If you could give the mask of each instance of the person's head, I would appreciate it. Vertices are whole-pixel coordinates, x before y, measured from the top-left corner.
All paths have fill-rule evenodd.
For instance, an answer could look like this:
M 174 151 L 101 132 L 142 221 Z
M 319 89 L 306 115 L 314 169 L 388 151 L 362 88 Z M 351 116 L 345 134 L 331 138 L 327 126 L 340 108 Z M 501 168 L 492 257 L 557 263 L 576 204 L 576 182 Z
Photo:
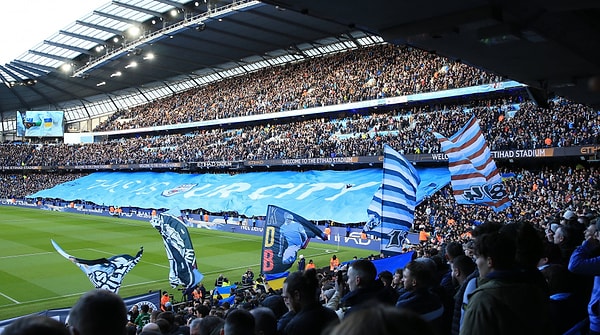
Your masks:
M 593 238 L 595 238 L 595 235 L 597 231 L 596 220 L 594 220 L 590 222 L 586 228 L 584 234 L 584 238 L 587 240 Z
M 147 304 L 145 304 L 140 307 L 142 313 L 149 313 L 149 305 Z
M 141 333 L 145 333 L 148 334 L 152 333 L 157 334 L 161 334 L 161 330 L 158 324 L 157 324 L 153 322 L 150 322 L 148 323 L 142 327 Z
M 377 271 L 375 265 L 371 261 L 363 259 L 353 261 L 350 266 L 347 273 L 348 278 L 347 283 L 350 291 L 356 290 L 357 288 L 366 287 L 370 285 L 376 281 Z
M 122 335 L 126 334 L 127 316 L 127 311 L 124 303 L 121 297 L 114 293 L 107 290 L 97 289 L 85 293 L 71 309 L 68 322 L 73 335 L 103 335 L 107 334 Z
M 433 279 L 433 273 L 427 263 L 421 261 L 413 260 L 408 263 L 403 270 L 403 275 L 402 282 L 403 280 L 404 288 L 408 291 L 413 291 L 424 287 L 428 287 L 431 283 Z
M 564 228 L 564 226 L 558 226 L 555 232 L 554 231 L 553 240 L 554 244 L 560 245 L 565 239 L 568 234 L 567 229 Z
M 328 335 L 361 335 L 365 334 L 374 335 L 431 335 L 435 334 L 431 326 L 418 315 L 406 309 L 400 309 L 393 306 L 374 305 L 368 308 L 361 309 L 348 315 L 343 321 L 331 329 Z
M 161 312 L 157 317 L 157 320 L 162 319 L 167 320 L 172 326 L 175 322 L 175 313 L 174 313 L 171 311 L 163 311 L 165 312 Z
M 401 268 L 397 268 L 399 269 L 396 269 L 393 275 L 393 277 L 392 284 L 396 287 L 400 286 L 402 283 L 402 277 L 403 269 Z
M 173 326 L 167 319 L 159 318 L 155 321 L 155 323 L 159 328 L 160 332 L 163 334 L 167 334 L 172 330 Z
M 309 269 L 303 272 L 299 271 L 291 273 L 285 280 L 283 286 L 283 293 L 282 295 L 291 309 L 296 312 L 299 312 L 302 307 L 319 301 L 318 293 L 319 291 L 319 281 L 317 277 L 315 269 Z
M 242 309 L 233 309 L 227 314 L 221 335 L 255 335 L 255 322 L 254 318 L 250 312 L 246 310 Z
M 474 251 L 476 256 L 476 262 L 481 278 L 496 270 L 509 270 L 515 268 L 516 245 L 513 239 L 504 234 L 496 232 L 482 235 L 475 239 Z
M 473 260 L 475 259 L 474 250 L 474 240 L 469 240 L 469 241 L 465 243 L 463 247 L 465 252 L 465 255 L 473 259 Z
M 389 271 L 385 270 L 381 272 L 378 275 L 379 280 L 381 281 L 384 286 L 391 286 L 393 279 L 393 274 Z
M 289 310 L 285 303 L 284 298 L 280 295 L 271 295 L 264 298 L 264 299 L 260 304 L 261 306 L 266 307 L 272 310 L 274 313 L 277 319 L 278 319 L 282 316 Z
M 190 325 L 190 335 L 215 335 L 220 334 L 223 327 L 225 321 L 223 318 L 215 316 L 207 316 L 202 318 L 197 318 L 192 321 Z
M 568 247 L 575 247 L 581 244 L 584 239 L 584 228 L 580 226 L 572 225 L 561 225 L 557 230 L 554 237 L 554 243 L 560 245 Z
M 41 334 L 46 335 L 69 335 L 69 330 L 64 324 L 50 317 L 36 315 L 34 316 L 28 316 L 20 318 L 14 321 L 2 331 L 2 335 L 37 335 Z
M 452 280 L 460 285 L 466 280 L 469 275 L 475 271 L 476 265 L 474 261 L 469 257 L 465 255 L 461 255 L 454 258 L 451 263 L 452 275 Z
M 255 331 L 256 335 L 277 335 L 277 319 L 273 311 L 266 307 L 258 307 L 251 310 L 250 311 L 255 320 Z
M 573 211 L 571 210 L 566 210 L 562 217 L 561 221 L 566 224 L 577 222 L 578 215 Z
M 453 259 L 461 255 L 465 255 L 465 253 L 462 244 L 457 242 L 452 242 L 448 243 L 445 249 L 445 257 L 448 262 L 452 262 Z
M 198 304 L 198 305 L 194 307 L 194 311 L 197 318 L 202 318 L 208 315 L 210 311 L 210 308 L 207 306 L 203 304 Z
M 560 224 L 556 222 L 552 222 L 547 225 L 545 232 L 545 234 L 546 240 L 552 243 L 554 243 L 554 236 L 556 232 L 556 231 L 560 225 Z
M 509 237 L 514 238 L 516 246 L 515 260 L 517 266 L 523 269 L 531 269 L 536 267 L 543 254 L 544 248 L 544 240 L 541 235 L 541 231 L 535 228 L 534 225 L 526 221 L 521 221 L 505 225 L 500 231 L 502 233 L 507 233 Z

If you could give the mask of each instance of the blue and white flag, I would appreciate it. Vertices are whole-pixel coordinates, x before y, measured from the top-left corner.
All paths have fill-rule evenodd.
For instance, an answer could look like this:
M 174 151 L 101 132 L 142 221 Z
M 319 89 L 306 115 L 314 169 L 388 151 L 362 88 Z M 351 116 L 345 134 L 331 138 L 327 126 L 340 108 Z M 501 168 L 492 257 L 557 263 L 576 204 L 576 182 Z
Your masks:
M 388 145 L 384 145 L 383 176 L 382 184 L 375 194 L 367 210 L 368 220 L 363 229 L 366 234 L 381 237 L 381 250 L 388 254 L 401 253 L 406 240 L 407 235 L 413 224 L 417 197 L 417 190 L 420 180 L 418 173 L 411 163 Z
M 170 214 L 162 213 L 152 218 L 150 222 L 159 232 L 162 236 L 170 266 L 169 279 L 171 286 L 174 288 L 181 284 L 186 289 L 194 287 L 202 280 L 203 276 L 197 269 L 196 256 L 188 230 L 182 220 Z
M 105 289 L 117 293 L 121 285 L 125 275 L 140 261 L 143 253 L 143 247 L 141 247 L 135 257 L 125 254 L 113 256 L 109 258 L 103 258 L 92 260 L 87 260 L 75 257 L 67 253 L 53 240 L 50 241 L 58 253 L 78 266 L 88 277 L 96 289 Z
M 467 124 L 451 137 L 447 138 L 438 133 L 433 133 L 440 143 L 443 151 L 447 154 L 449 162 L 449 169 L 451 176 L 451 183 L 455 199 L 458 204 L 471 204 L 491 206 L 495 212 L 500 212 L 511 205 L 506 189 L 479 126 L 479 122 L 473 114 Z
M 305 248 L 312 237 L 319 237 L 323 240 L 327 240 L 327 235 L 322 232 L 314 223 L 290 211 L 273 205 L 269 205 L 265 222 L 263 243 L 261 272 L 264 274 L 275 274 L 284 272 L 290 268 L 296 260 L 298 251 Z

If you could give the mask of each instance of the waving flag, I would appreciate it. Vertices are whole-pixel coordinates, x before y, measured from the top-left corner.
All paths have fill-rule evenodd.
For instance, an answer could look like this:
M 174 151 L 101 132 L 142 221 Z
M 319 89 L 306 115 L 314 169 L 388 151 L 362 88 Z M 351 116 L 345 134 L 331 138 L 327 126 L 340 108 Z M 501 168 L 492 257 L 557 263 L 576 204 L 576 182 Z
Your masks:
M 96 289 L 105 289 L 117 293 L 121 285 L 125 275 L 141 260 L 143 250 L 142 246 L 135 257 L 128 255 L 118 255 L 108 258 L 103 258 L 92 260 L 87 260 L 75 257 L 67 253 L 53 240 L 50 241 L 58 253 L 78 266 L 88 277 Z
M 510 201 L 506 190 L 489 149 L 481 132 L 478 121 L 474 115 L 458 132 L 448 139 L 442 135 L 434 132 L 435 136 L 441 144 L 442 150 L 448 155 L 453 193 L 458 204 L 477 204 L 491 206 L 496 213 L 510 206 Z
M 289 211 L 273 205 L 269 205 L 268 207 L 264 231 L 262 259 L 262 274 L 274 274 L 284 272 L 292 266 L 296 260 L 298 250 L 306 248 L 311 237 L 319 237 L 324 240 L 327 240 L 327 236 L 314 224 L 300 216 Z
M 152 218 L 150 222 L 159 232 L 162 236 L 170 266 L 169 279 L 171 286 L 174 288 L 181 284 L 186 289 L 194 287 L 202 280 L 203 276 L 197 269 L 196 259 L 190 236 L 188 231 L 182 220 L 170 214 L 163 213 Z
M 411 163 L 388 145 L 384 145 L 383 176 L 382 185 L 375 194 L 367 210 L 368 220 L 363 229 L 366 234 L 373 235 L 381 238 L 381 250 L 389 254 L 400 253 L 407 237 L 408 232 L 411 228 L 414 220 L 414 212 L 416 204 L 417 190 L 420 180 L 418 173 Z

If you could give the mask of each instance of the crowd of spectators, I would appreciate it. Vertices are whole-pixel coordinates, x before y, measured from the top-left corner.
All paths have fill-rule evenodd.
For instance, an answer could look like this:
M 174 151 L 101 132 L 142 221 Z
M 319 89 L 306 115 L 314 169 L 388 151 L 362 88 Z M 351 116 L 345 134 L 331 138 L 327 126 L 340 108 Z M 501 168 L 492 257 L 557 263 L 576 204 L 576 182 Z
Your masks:
M 5 199 L 21 199 L 28 195 L 51 187 L 60 184 L 71 181 L 84 176 L 82 173 L 70 173 L 66 174 L 50 173 L 32 173 L 14 172 L 12 173 L 0 173 L 0 198 Z
M 97 127 L 94 131 L 118 130 L 220 119 L 331 105 L 396 96 L 488 84 L 501 81 L 501 77 L 477 69 L 427 52 L 409 47 L 381 44 L 340 53 L 326 57 L 312 58 L 305 61 L 265 69 L 245 75 L 228 79 L 166 98 L 159 101 L 118 112 Z
M 541 108 L 530 102 L 525 91 L 495 98 L 458 103 L 449 101 L 417 106 L 409 106 L 389 111 L 373 111 L 369 114 L 343 113 L 314 119 L 267 121 L 257 125 L 235 124 L 218 128 L 193 130 L 187 133 L 139 135 L 86 144 L 30 143 L 0 144 L 0 166 L 65 166 L 107 164 L 136 164 L 181 162 L 363 156 L 381 155 L 383 142 L 403 153 L 437 153 L 441 149 L 431 131 L 450 136 L 474 113 L 478 118 L 491 150 L 526 149 L 598 144 L 598 114 L 593 109 L 561 99 L 553 100 L 548 108 Z M 349 102 L 496 82 L 502 79 L 459 63 L 451 63 L 446 59 L 415 49 L 384 44 L 263 70 L 188 91 L 168 98 L 114 114 L 96 130 L 117 130 L 233 117 Z
M 417 257 L 389 281 L 382 280 L 369 260 L 357 260 L 347 268 L 307 270 L 293 274 L 280 293 L 261 283 L 234 293 L 233 303 L 220 303 L 212 298 L 195 298 L 192 305 L 173 315 L 150 319 L 155 329 L 137 328 L 143 334 L 174 334 L 187 326 L 192 335 L 205 323 L 193 319 L 209 319 L 215 330 L 223 329 L 226 335 L 261 331 L 265 334 L 296 334 L 309 316 L 320 315 L 318 326 L 329 334 L 349 334 L 368 319 L 381 318 L 378 327 L 394 317 L 415 325 L 421 334 L 515 333 L 545 333 L 571 326 L 555 323 L 571 316 L 578 320 L 584 299 L 574 300 L 575 308 L 565 309 L 557 293 L 590 299 L 591 289 L 587 275 L 595 273 L 571 259 L 571 253 L 583 258 L 586 251 L 575 247 L 586 238 L 590 241 L 599 237 L 595 232 L 584 235 L 584 229 L 600 215 L 600 173 L 594 165 L 539 166 L 534 168 L 503 168 L 504 181 L 513 205 L 499 214 L 484 206 L 457 206 L 448 187 L 428 198 L 415 209 L 414 231 L 426 231 L 428 238 L 410 247 Z M 438 153 L 440 148 L 431 131 L 450 136 L 474 113 L 492 150 L 562 147 L 598 143 L 598 115 L 593 109 L 561 99 L 553 100 L 547 110 L 517 96 L 508 96 L 504 99 L 475 101 L 467 104 L 422 106 L 390 112 L 272 123 L 228 129 L 200 130 L 185 134 L 125 138 L 90 144 L 0 144 L 0 162 L 3 166 L 120 164 L 381 155 L 384 142 L 404 153 Z M 115 115 L 96 130 L 115 130 L 225 118 L 334 104 L 493 82 L 500 79 L 457 63 L 449 64 L 436 56 L 408 48 L 382 45 L 311 61 L 263 70 L 246 76 L 226 80 Z M 32 172 L 23 171 L 0 173 L 0 198 L 21 197 L 82 176 L 81 174 Z M 568 268 L 582 277 L 566 277 L 576 284 L 555 289 L 553 273 L 535 269 L 541 259 L 547 264 Z M 477 269 L 457 282 L 442 279 L 463 265 L 454 259 L 477 264 Z M 513 309 L 531 307 L 532 318 L 515 322 Z M 491 289 L 495 289 L 503 304 L 489 298 Z M 451 243 L 459 246 L 455 255 L 446 254 Z M 559 248 L 558 256 L 543 249 Z M 317 299 L 311 295 L 318 288 L 322 294 Z M 386 334 L 385 327 L 380 327 L 374 334 Z M 337 319 L 324 307 L 336 311 Z M 551 319 L 552 312 L 564 317 Z M 525 296 L 527 304 L 518 302 Z
M 492 150 L 527 149 L 576 146 L 599 143 L 599 126 L 597 112 L 590 108 L 561 99 L 552 100 L 550 109 L 543 109 L 528 101 L 510 97 L 506 99 L 475 101 L 467 105 L 437 105 L 365 115 L 350 115 L 339 118 L 322 118 L 303 121 L 294 121 L 262 124 L 231 129 L 198 130 L 185 134 L 155 135 L 115 139 L 97 143 L 79 144 L 0 144 L 0 166 L 64 166 L 110 164 L 132 164 L 213 161 L 229 161 L 300 158 L 365 156 L 382 155 L 382 143 L 387 143 L 403 154 L 440 153 L 440 145 L 433 135 L 433 130 L 449 137 L 467 122 L 473 113 L 478 117 L 482 131 Z

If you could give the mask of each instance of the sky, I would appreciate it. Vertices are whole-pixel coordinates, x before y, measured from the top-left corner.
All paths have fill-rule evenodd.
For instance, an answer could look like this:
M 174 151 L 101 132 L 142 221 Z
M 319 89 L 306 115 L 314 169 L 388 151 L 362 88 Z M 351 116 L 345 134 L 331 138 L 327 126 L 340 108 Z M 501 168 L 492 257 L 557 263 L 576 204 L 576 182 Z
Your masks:
M 110 2 L 110 0 L 26 0 L 6 0 L 2 2 L 2 17 L 0 24 L 0 65 L 8 63 L 43 41 L 82 17 Z

